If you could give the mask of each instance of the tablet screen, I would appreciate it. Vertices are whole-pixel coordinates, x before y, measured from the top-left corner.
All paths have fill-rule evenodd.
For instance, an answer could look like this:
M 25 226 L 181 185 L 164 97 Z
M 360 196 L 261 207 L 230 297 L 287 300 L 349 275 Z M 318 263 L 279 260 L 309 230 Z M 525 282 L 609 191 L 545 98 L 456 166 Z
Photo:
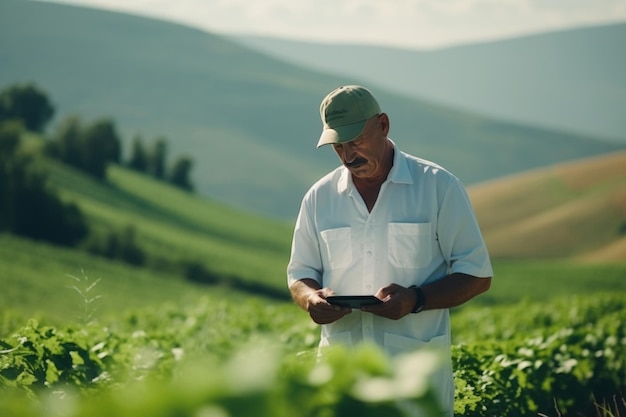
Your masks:
M 379 304 L 383 302 L 381 300 L 372 295 L 339 296 L 329 296 L 326 298 L 329 303 L 335 305 L 346 306 L 355 309 L 359 309 L 365 305 L 370 305 Z

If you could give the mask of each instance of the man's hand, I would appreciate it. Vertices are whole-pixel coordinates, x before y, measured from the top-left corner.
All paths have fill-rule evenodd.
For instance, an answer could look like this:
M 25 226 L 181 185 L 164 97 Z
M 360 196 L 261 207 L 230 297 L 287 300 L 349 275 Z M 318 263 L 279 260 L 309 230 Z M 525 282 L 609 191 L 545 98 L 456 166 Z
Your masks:
M 331 323 L 339 319 L 352 312 L 350 308 L 330 304 L 325 298 L 335 293 L 328 288 L 321 288 L 317 281 L 310 279 L 302 279 L 292 284 L 290 290 L 295 303 L 308 312 L 313 321 L 318 324 L 326 324 Z
M 461 273 L 454 273 L 437 281 L 420 287 L 426 299 L 425 310 L 435 309 L 450 308 L 458 306 L 489 289 L 491 282 L 491 277 L 478 277 Z M 396 284 L 392 284 L 380 289 L 375 295 L 384 302 L 381 304 L 369 306 L 361 310 L 392 319 L 399 319 L 410 313 L 415 305 L 417 296 L 414 290 Z
M 395 320 L 397 320 L 411 313 L 416 303 L 416 293 L 411 289 L 395 284 L 390 285 L 379 289 L 375 296 L 383 301 L 383 303 L 369 306 L 364 306 L 362 310 L 384 317 Z
M 313 321 L 319 324 L 326 324 L 331 323 L 339 319 L 352 312 L 351 308 L 343 306 L 333 305 L 326 300 L 326 297 L 335 293 L 327 288 L 323 288 L 312 293 L 307 299 L 307 310 Z

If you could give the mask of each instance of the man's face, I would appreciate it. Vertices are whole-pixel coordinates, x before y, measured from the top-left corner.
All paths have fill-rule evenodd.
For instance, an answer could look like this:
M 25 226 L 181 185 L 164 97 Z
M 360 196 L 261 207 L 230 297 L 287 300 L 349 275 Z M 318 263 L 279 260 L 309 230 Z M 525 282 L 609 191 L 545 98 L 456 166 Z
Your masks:
M 387 136 L 389 129 L 389 122 L 387 114 L 383 113 L 369 119 L 365 127 L 359 136 L 353 140 L 349 142 L 337 144 L 333 144 L 333 148 L 338 155 L 342 163 L 347 167 L 354 177 L 363 179 L 374 178 L 382 174 L 385 168 L 385 159 L 388 155 L 386 151 L 388 149 Z

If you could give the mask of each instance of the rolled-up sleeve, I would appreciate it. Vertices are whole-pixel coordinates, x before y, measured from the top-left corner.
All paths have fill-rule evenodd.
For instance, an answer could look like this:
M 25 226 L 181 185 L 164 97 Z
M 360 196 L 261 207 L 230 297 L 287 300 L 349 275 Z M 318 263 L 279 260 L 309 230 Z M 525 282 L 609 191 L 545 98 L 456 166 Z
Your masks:
M 438 228 L 437 232 L 439 244 L 442 254 L 448 265 L 450 273 L 462 273 L 478 277 L 493 277 L 493 272 L 487 248 L 481 233 L 480 228 L 468 195 L 466 191 L 458 179 L 452 177 L 443 195 L 438 215 Z
M 315 227 L 313 223 L 314 217 L 311 207 L 313 203 L 313 198 L 310 191 L 303 199 L 294 229 L 290 259 L 287 269 L 287 273 L 288 285 L 290 286 L 296 281 L 305 278 L 310 278 L 315 280 L 322 284 L 322 262 L 318 237 Z

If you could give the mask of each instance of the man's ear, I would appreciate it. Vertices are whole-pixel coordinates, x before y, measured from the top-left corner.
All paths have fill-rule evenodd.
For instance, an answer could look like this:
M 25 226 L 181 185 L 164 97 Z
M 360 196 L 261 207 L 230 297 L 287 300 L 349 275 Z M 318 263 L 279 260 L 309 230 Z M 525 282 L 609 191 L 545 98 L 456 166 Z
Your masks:
M 381 130 L 385 136 L 387 136 L 389 132 L 390 128 L 390 121 L 388 116 L 386 113 L 382 113 L 379 115 L 378 122 L 381 129 Z

